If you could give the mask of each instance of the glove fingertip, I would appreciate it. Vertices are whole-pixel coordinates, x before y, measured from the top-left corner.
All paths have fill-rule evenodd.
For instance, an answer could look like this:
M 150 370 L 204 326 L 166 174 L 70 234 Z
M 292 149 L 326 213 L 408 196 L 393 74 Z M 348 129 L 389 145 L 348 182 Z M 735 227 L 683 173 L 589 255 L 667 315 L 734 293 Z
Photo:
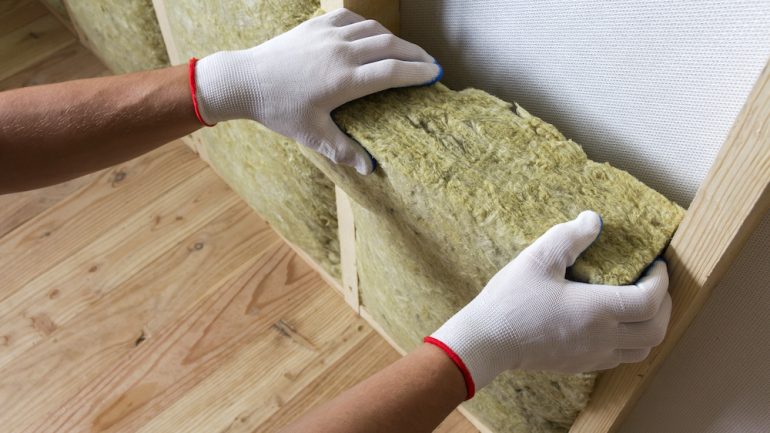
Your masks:
M 358 158 L 355 164 L 355 168 L 358 173 L 362 175 L 368 175 L 372 173 L 376 168 L 377 164 L 375 159 L 364 149 L 365 155 Z
M 575 223 L 577 223 L 577 234 L 579 238 L 583 239 L 581 251 L 585 250 L 596 242 L 604 229 L 604 220 L 598 213 L 591 210 L 587 210 L 580 213 L 575 219 Z
M 591 210 L 584 210 L 578 215 L 576 219 L 582 224 L 588 225 L 597 230 L 600 230 L 603 226 L 603 219 L 600 214 L 595 211 Z
M 438 68 L 438 72 L 437 73 L 432 80 L 424 84 L 424 86 L 429 86 L 434 84 L 438 82 L 442 79 L 444 74 L 444 70 L 442 66 L 434 59 L 433 60 L 433 64 Z
M 360 175 L 368 175 L 372 173 L 376 166 L 376 161 L 368 151 L 355 139 L 338 129 L 340 135 L 338 140 L 345 143 L 344 147 L 346 150 L 342 152 L 338 159 L 335 162 L 353 167 Z

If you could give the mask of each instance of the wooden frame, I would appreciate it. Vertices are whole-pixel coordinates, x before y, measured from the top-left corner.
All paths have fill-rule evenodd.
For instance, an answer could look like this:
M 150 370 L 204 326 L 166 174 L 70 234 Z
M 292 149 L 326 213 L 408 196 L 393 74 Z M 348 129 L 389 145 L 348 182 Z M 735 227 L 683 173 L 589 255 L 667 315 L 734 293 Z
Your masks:
M 74 34 L 80 39 L 82 35 L 78 29 L 76 29 L 74 24 L 69 16 L 69 7 L 64 3 L 66 14 L 62 15 L 59 10 L 53 7 L 48 3 L 42 0 L 40 0 L 40 3 L 58 20 L 69 30 Z
M 711 291 L 726 273 L 753 231 L 770 208 L 770 62 L 763 70 L 715 160 L 664 255 L 669 265 L 670 281 L 669 290 L 672 296 L 673 308 L 667 336 L 663 343 L 654 349 L 644 362 L 633 364 L 626 364 L 600 375 L 588 405 L 579 416 L 569 432 L 612 432 L 617 430 L 624 418 L 644 391 L 654 374 L 703 306 Z
M 752 91 L 665 254 L 669 267 L 673 309 L 667 337 L 642 363 L 626 364 L 600 375 L 588 405 L 580 414 L 569 431 L 575 433 L 596 433 L 616 431 L 655 373 L 704 304 L 712 289 L 724 275 L 770 206 L 770 67 L 766 65 Z M 341 255 L 342 285 L 333 279 L 302 250 L 294 246 L 294 250 L 340 292 L 348 304 L 400 353 L 405 353 L 360 304 L 355 256 L 355 225 L 349 197 L 337 187 L 337 205 Z M 398 0 L 321 0 L 322 7 L 327 10 L 346 7 L 366 17 L 379 20 L 397 34 L 399 26 Z M 165 11 L 164 0 L 152 0 L 172 64 L 185 62 L 178 55 Z M 206 160 L 205 147 L 197 138 L 189 137 L 184 140 Z M 461 407 L 461 411 L 482 432 L 491 432 L 488 428 Z

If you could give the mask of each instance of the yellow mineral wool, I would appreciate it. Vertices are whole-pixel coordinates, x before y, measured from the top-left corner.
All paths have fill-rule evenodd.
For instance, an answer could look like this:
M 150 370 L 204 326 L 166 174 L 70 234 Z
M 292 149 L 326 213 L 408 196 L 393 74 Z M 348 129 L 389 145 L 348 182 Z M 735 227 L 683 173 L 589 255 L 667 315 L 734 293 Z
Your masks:
M 553 225 L 571 219 L 584 209 L 600 212 L 604 225 L 600 237 L 569 270 L 571 279 L 615 285 L 633 283 L 666 245 L 683 216 L 685 210 L 622 170 L 588 160 L 580 146 L 562 136 L 553 126 L 480 90 L 469 89 L 458 92 L 439 84 L 429 87 L 389 90 L 348 104 L 335 112 L 336 121 L 375 156 L 380 166 L 373 176 L 361 177 L 309 155 L 359 203 L 354 208 L 360 295 L 364 306 L 402 348 L 411 349 L 475 296 L 493 274 Z M 467 404 L 470 410 L 498 432 L 565 432 L 588 401 L 595 374 L 566 375 L 537 372 L 515 372 L 502 375 Z
M 70 17 L 87 39 L 89 45 L 108 68 L 117 73 L 125 73 L 162 67 L 169 65 L 169 59 L 151 0 L 67 0 Z

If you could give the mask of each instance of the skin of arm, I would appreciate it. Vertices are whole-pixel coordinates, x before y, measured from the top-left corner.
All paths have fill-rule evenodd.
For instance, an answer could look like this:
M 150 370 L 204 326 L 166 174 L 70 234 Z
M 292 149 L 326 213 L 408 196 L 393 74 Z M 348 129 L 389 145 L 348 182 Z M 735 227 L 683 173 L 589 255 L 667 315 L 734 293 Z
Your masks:
M 189 66 L 194 69 L 198 113 L 207 124 L 236 119 L 254 120 L 325 155 L 334 162 L 354 167 L 362 174 L 369 174 L 375 166 L 366 150 L 337 127 L 330 115 L 332 110 L 352 100 L 389 88 L 429 84 L 441 78 L 441 67 L 422 48 L 394 36 L 380 24 L 345 9 L 339 9 L 307 21 L 287 32 L 250 49 L 214 53 Z M 188 83 L 190 73 L 187 65 L 145 72 L 19 89 L 0 93 L 0 194 L 36 188 L 67 180 L 132 158 L 200 128 Z
M 188 68 L 184 65 L 150 71 L 117 76 L 80 80 L 0 92 L 0 194 L 37 188 L 68 180 L 131 159 L 202 127 L 195 116 L 188 83 Z
M 303 433 L 307 432 L 324 433 L 431 432 L 464 400 L 467 394 L 465 382 L 460 371 L 441 349 L 429 344 L 423 344 L 408 355 L 344 392 L 333 400 L 310 411 L 300 419 L 282 429 L 281 433 Z

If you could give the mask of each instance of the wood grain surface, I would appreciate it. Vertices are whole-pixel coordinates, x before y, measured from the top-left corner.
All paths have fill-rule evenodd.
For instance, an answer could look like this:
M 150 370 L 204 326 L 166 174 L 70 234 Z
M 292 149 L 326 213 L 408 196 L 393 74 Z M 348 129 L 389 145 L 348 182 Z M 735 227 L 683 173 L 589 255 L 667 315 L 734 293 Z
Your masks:
M 76 44 L 75 37 L 41 4 L 36 1 L 15 2 L 11 1 L 8 6 L 3 5 L 0 14 L 0 80 L 7 78 L 33 65 L 42 59 L 61 49 Z

